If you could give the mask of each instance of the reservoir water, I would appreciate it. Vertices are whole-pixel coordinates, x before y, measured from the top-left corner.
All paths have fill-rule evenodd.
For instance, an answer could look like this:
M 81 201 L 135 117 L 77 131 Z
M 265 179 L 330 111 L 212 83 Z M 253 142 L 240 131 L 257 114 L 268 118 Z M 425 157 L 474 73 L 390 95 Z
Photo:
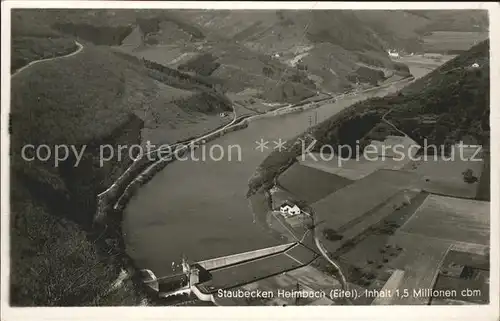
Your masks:
M 206 152 L 217 143 L 226 153 L 226 157 L 219 161 L 208 159 L 201 161 L 192 160 L 178 161 L 171 163 L 138 191 L 124 211 L 123 228 L 127 251 L 138 267 L 151 269 L 157 276 L 167 275 L 179 269 L 178 265 L 183 256 L 192 262 L 276 245 L 287 240 L 281 241 L 271 236 L 271 232 L 257 223 L 245 195 L 248 189 L 248 181 L 257 167 L 272 150 L 274 146 L 273 141 L 290 139 L 303 132 L 309 127 L 311 118 L 320 122 L 359 100 L 375 96 L 382 96 L 397 90 L 402 86 L 395 85 L 390 87 L 352 97 L 345 98 L 309 111 L 258 120 L 250 123 L 248 128 L 230 133 L 209 143 L 205 147 Z M 261 139 L 269 141 L 268 148 L 262 152 L 255 147 Z M 241 161 L 237 160 L 238 149 L 227 147 L 236 144 L 241 152 Z M 231 150 L 232 161 L 228 161 L 227 150 Z M 200 157 L 202 150 L 198 149 L 195 153 L 195 157 Z M 423 74 L 423 70 L 411 70 L 419 75 Z

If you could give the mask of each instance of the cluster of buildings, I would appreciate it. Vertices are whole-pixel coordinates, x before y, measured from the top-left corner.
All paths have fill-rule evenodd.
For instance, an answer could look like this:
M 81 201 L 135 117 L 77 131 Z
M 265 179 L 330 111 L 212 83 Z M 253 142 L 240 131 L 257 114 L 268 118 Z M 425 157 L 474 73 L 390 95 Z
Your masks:
M 279 210 L 282 215 L 286 217 L 291 216 L 293 216 L 301 214 L 301 210 L 297 205 L 287 201 L 285 201 L 282 205 L 281 203 Z

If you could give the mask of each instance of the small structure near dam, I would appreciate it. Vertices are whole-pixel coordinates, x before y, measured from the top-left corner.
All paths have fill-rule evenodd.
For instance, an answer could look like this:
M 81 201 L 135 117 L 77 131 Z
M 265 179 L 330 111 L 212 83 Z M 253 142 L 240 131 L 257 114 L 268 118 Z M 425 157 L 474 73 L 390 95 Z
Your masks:
M 318 257 L 317 253 L 299 243 L 286 244 L 212 259 L 194 263 L 190 263 L 184 259 L 182 263 L 183 272 L 174 275 L 157 278 L 152 271 L 146 269 L 142 270 L 144 283 L 152 293 L 160 298 L 168 298 L 183 295 L 195 296 L 198 300 L 212 303 L 216 305 L 233 305 L 237 302 L 220 294 L 225 290 L 235 288 L 308 265 Z

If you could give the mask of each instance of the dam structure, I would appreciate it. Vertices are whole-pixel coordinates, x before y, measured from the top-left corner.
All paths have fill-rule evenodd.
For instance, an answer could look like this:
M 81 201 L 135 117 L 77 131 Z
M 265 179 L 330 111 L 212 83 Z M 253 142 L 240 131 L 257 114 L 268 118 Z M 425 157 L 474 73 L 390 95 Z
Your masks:
M 147 269 L 141 270 L 143 277 L 143 282 L 152 293 L 160 298 L 166 298 L 183 294 L 190 294 L 202 301 L 210 302 L 216 305 L 231 305 L 225 298 L 217 296 L 218 291 L 235 288 L 309 265 L 318 257 L 317 253 L 298 242 L 294 242 L 276 246 L 244 252 L 192 263 L 185 258 L 182 263 L 182 272 L 168 276 L 156 277 L 153 272 Z

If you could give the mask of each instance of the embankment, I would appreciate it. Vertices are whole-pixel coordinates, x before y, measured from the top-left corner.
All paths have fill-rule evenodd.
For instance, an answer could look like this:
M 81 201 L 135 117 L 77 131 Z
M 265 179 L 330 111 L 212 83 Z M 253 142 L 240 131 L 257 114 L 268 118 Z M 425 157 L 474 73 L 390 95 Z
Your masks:
M 228 133 L 246 128 L 250 122 L 265 118 L 300 112 L 318 107 L 319 102 L 307 102 L 293 106 L 288 106 L 263 114 L 251 116 L 245 118 L 235 117 L 231 123 L 219 129 L 195 139 L 188 141 L 179 142 L 171 146 L 174 151 L 174 155 L 162 155 L 161 151 L 157 150 L 136 160 L 107 190 L 97 196 L 99 205 L 94 220 L 98 222 L 104 219 L 109 211 L 121 211 L 140 186 L 146 184 L 155 174 L 163 169 L 170 163 L 183 156 L 196 147 L 216 139 Z M 329 98 L 321 103 L 323 103 L 328 100 L 333 100 L 336 98 Z

